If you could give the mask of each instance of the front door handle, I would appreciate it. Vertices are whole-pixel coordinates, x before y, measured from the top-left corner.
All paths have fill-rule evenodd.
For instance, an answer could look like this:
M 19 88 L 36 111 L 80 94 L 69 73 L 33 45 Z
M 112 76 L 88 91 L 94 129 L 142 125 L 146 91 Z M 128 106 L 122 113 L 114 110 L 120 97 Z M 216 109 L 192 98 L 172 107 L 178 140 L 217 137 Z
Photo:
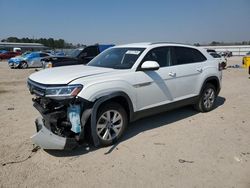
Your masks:
M 176 73 L 174 72 L 169 72 L 169 76 L 174 77 L 176 76 Z

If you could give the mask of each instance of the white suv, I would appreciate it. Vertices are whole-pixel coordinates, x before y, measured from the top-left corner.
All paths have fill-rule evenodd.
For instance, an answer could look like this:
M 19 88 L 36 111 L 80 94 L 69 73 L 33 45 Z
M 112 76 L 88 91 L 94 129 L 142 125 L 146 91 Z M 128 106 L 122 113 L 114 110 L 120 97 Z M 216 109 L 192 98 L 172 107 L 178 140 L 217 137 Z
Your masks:
M 45 70 L 32 74 L 28 80 L 28 85 L 30 92 L 36 96 L 33 100 L 35 108 L 41 113 L 42 118 L 36 119 L 37 132 L 32 138 L 33 142 L 45 149 L 64 149 L 73 148 L 83 141 L 86 135 L 90 137 L 95 146 L 104 146 L 111 145 L 121 137 L 128 123 L 137 119 L 171 109 L 186 105 L 194 105 L 196 109 L 202 112 L 207 112 L 213 109 L 216 98 L 220 90 L 221 86 L 222 73 L 220 64 L 213 58 L 204 49 L 186 45 L 171 43 L 140 43 L 117 46 L 113 47 L 103 52 L 86 65 L 81 65 L 61 67 Z

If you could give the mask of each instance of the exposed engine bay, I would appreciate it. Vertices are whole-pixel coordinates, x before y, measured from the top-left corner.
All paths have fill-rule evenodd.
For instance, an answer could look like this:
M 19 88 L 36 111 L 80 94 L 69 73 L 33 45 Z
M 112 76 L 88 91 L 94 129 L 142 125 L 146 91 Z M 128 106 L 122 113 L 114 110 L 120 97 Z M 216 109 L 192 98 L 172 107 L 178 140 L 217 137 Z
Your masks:
M 71 149 L 75 147 L 83 141 L 85 132 L 84 129 L 85 124 L 86 124 L 91 112 L 91 103 L 75 98 L 66 100 L 55 100 L 45 97 L 39 97 L 39 96 L 33 99 L 34 104 L 33 104 L 35 108 L 39 111 L 43 118 L 38 118 L 36 121 L 37 134 L 32 137 L 32 139 L 37 145 L 41 145 L 42 141 L 38 141 L 41 139 L 45 140 L 50 139 L 55 140 L 53 141 L 56 145 L 56 142 L 61 142 L 61 146 L 58 148 L 53 143 L 51 146 L 50 142 L 48 145 L 44 144 L 42 146 L 44 149 Z M 55 134 L 54 138 L 47 138 L 49 135 L 50 137 Z M 85 113 L 82 112 L 85 111 Z

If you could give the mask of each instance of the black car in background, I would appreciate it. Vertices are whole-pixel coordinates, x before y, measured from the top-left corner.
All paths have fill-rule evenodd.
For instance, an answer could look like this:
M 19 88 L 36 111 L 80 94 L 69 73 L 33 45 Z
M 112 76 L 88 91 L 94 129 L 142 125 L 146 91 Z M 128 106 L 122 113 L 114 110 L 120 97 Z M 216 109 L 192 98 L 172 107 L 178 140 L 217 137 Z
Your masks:
M 105 45 L 101 45 L 97 44 L 99 45 L 94 45 L 88 46 L 84 48 L 80 49 L 76 49 L 68 56 L 55 56 L 44 58 L 42 60 L 43 64 L 43 68 L 49 68 L 63 66 L 73 65 L 86 64 L 103 51 L 109 48 L 114 46 L 113 44 Z

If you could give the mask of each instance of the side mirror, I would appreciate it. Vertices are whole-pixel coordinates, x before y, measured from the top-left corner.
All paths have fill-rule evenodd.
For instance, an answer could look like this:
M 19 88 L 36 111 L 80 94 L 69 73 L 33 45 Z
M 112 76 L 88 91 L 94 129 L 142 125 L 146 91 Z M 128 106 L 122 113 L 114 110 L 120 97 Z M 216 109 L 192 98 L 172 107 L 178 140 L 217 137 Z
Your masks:
M 160 66 L 159 65 L 156 61 L 145 61 L 141 66 L 141 68 L 139 69 L 144 70 L 158 70 Z

